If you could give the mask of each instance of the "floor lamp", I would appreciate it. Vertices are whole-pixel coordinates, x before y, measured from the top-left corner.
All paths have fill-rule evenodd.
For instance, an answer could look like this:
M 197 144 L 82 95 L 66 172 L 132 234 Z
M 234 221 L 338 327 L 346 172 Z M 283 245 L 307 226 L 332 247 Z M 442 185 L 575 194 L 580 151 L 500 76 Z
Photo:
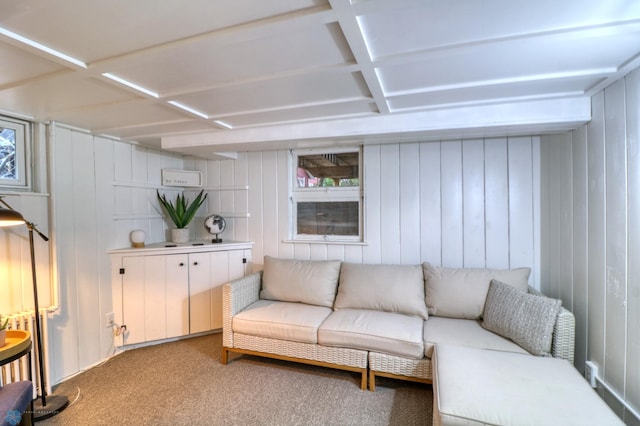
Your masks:
M 47 397 L 46 392 L 46 385 L 44 377 L 42 342 L 37 286 L 34 244 L 34 239 L 33 235 L 34 231 L 45 241 L 49 240 L 47 236 L 40 232 L 32 222 L 25 220 L 23 216 L 4 201 L 0 195 L 0 202 L 5 208 L 0 207 L 0 227 L 26 225 L 29 235 L 31 265 L 36 328 L 35 332 L 39 373 L 41 397 L 33 401 L 33 420 L 36 421 L 45 419 L 53 416 L 67 407 L 69 402 L 67 397 L 63 395 L 51 395 Z

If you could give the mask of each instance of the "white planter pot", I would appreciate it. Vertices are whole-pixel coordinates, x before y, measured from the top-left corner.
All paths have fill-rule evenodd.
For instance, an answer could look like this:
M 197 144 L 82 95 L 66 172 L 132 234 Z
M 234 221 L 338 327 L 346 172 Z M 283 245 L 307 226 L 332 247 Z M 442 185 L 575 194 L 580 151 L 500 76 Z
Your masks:
M 181 229 L 175 228 L 171 230 L 172 234 L 172 242 L 177 243 L 185 243 L 189 242 L 189 239 L 190 233 L 188 228 L 183 228 Z

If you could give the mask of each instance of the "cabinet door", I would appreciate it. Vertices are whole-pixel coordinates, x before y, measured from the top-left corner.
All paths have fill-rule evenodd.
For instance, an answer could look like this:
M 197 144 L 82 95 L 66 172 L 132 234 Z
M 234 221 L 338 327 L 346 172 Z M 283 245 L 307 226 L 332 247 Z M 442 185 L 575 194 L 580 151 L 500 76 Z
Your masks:
M 211 280 L 210 284 L 211 288 L 211 313 L 210 311 L 212 329 L 218 329 L 222 328 L 222 286 L 229 281 L 230 271 L 233 268 L 230 264 L 230 259 L 237 251 L 220 251 L 220 252 L 211 252 Z
M 123 323 L 128 327 L 123 341 L 125 345 L 132 344 L 188 334 L 188 282 L 187 255 L 159 255 L 157 256 L 141 256 L 123 257 L 123 263 L 124 273 L 122 277 L 123 298 L 122 302 L 123 310 Z
M 125 273 L 121 275 L 122 285 L 122 325 L 126 325 L 127 329 L 123 339 L 123 344 L 130 344 L 139 343 L 145 341 L 145 264 L 144 257 L 122 257 L 122 267 Z
M 189 302 L 190 306 L 189 315 L 190 333 L 196 333 L 211 330 L 211 304 L 210 269 L 210 253 L 191 253 L 189 256 Z

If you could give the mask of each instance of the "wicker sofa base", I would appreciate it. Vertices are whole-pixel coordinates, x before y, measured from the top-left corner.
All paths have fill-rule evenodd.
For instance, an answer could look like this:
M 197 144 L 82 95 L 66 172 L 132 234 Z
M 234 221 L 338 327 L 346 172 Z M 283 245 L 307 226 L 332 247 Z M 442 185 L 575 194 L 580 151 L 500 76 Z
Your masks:
M 316 344 L 312 344 L 251 336 L 233 333 L 233 347 L 222 346 L 222 364 L 228 363 L 228 352 L 254 355 L 271 358 L 355 372 L 361 375 L 360 386 L 362 390 L 367 390 L 367 352 L 353 349 L 321 346 Z
M 369 352 L 369 372 L 368 387 L 370 391 L 375 391 L 375 384 L 376 376 L 386 377 L 403 380 L 431 384 L 432 382 L 432 367 L 431 360 L 427 358 L 416 360 L 374 352 Z

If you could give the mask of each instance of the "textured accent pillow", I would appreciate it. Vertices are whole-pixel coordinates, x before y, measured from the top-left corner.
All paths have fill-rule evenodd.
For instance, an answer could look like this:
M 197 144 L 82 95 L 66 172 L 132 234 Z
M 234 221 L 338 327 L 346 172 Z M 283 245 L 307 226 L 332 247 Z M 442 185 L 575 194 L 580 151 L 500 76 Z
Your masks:
M 260 294 L 260 299 L 265 299 L 292 302 L 298 302 L 321 306 L 332 307 L 335 299 L 341 261 L 318 261 L 287 259 L 281 259 L 265 256 L 262 280 L 262 288 Z
M 342 263 L 338 291 L 335 302 L 334 309 L 365 309 L 399 313 L 420 317 L 424 319 L 429 318 L 425 302 L 423 273 L 420 265 L 395 265 Z
M 465 319 L 479 319 L 482 314 L 491 280 L 495 279 L 526 292 L 528 287 L 528 281 L 530 273 L 530 268 L 519 268 L 507 270 L 494 269 L 454 268 L 438 267 L 425 262 L 423 266 L 426 291 L 426 299 L 429 315 Z
M 561 300 L 526 293 L 494 279 L 490 285 L 484 312 L 483 327 L 513 341 L 534 355 L 549 355 L 551 349 L 553 329 L 561 306 Z

